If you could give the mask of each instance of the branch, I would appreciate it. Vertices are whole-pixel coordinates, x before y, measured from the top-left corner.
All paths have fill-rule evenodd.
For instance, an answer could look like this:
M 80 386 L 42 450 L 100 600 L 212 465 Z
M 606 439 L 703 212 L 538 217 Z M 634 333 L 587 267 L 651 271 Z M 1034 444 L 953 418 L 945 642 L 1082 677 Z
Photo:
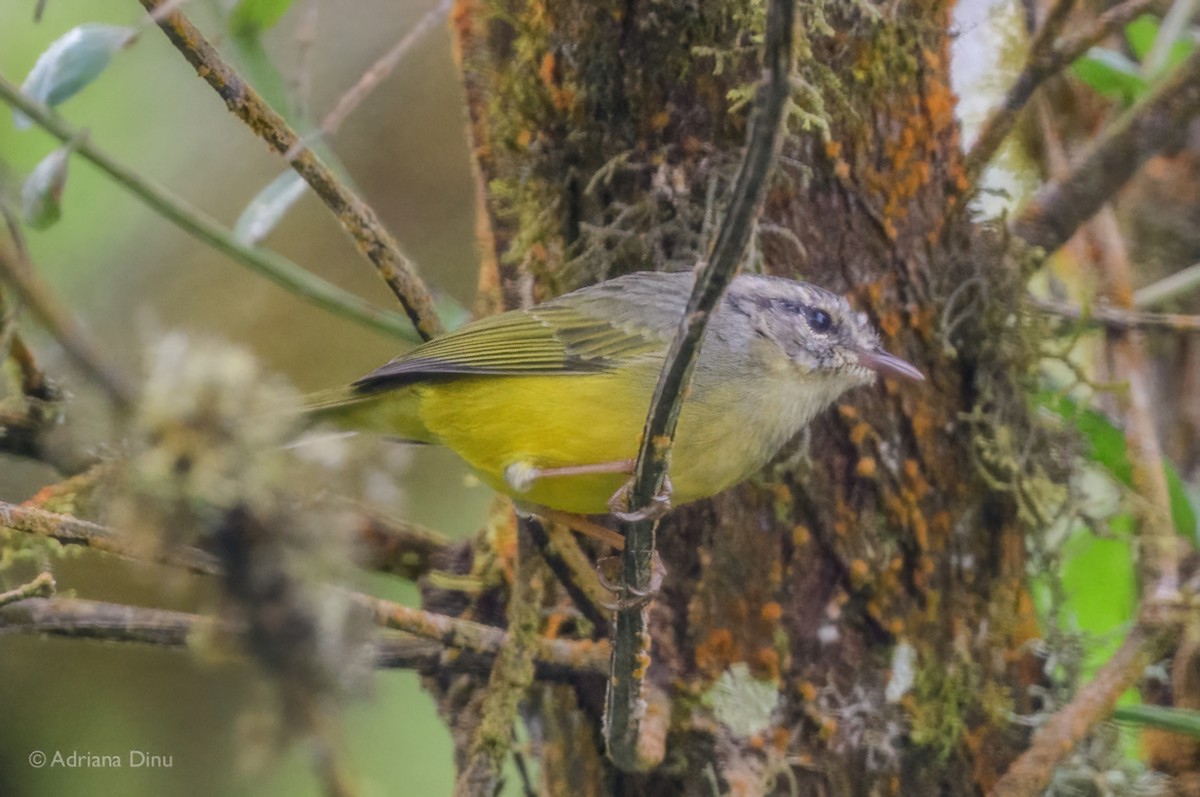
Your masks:
M 767 180 L 777 153 L 781 117 L 790 91 L 789 77 L 792 61 L 794 0 L 773 0 L 768 7 L 763 58 L 764 72 L 750 117 L 748 141 L 727 214 L 722 221 L 711 259 L 698 269 L 692 293 L 661 372 L 644 427 L 629 499 L 630 510 L 637 512 L 649 506 L 664 486 L 678 416 L 709 318 L 738 269 L 765 194 Z M 644 681 L 648 661 L 647 604 L 633 596 L 646 595 L 652 586 L 655 552 L 655 521 L 649 518 L 628 525 L 622 563 L 624 608 L 618 610 L 605 725 L 609 755 L 620 769 L 642 771 L 657 764 L 663 750 L 656 744 L 651 751 L 642 746 L 657 734 L 644 734 L 643 722 L 647 717 Z
M 377 308 L 357 296 L 322 279 L 275 252 L 243 245 L 230 230 L 167 190 L 144 178 L 91 143 L 44 106 L 25 97 L 16 86 L 0 76 L 0 100 L 19 111 L 62 142 L 74 141 L 74 152 L 94 165 L 151 209 L 186 232 L 242 265 L 271 280 L 285 289 L 337 315 L 393 336 L 412 340 L 416 338 L 408 321 L 397 314 Z
M 136 392 L 131 381 L 101 355 L 78 322 L 58 301 L 48 285 L 41 279 L 25 256 L 19 235 L 19 228 L 7 209 L 0 206 L 13 242 L 11 247 L 0 241 L 0 277 L 11 286 L 23 304 L 29 308 L 38 321 L 60 344 L 69 356 L 109 397 L 122 412 L 132 409 Z
M 377 624 L 405 632 L 424 639 L 434 640 L 452 649 L 494 657 L 510 642 L 510 635 L 503 629 L 413 608 L 372 596 L 357 594 L 353 597 L 374 613 Z M 577 673 L 602 675 L 606 673 L 610 652 L 608 643 L 601 641 L 575 641 L 539 638 L 534 646 L 533 659 L 548 666 L 565 668 Z
M 1133 302 L 1136 307 L 1141 308 L 1155 307 L 1181 297 L 1200 288 L 1200 263 L 1196 263 L 1156 282 L 1134 291 Z
M 391 573 L 414 582 L 434 568 L 435 559 L 449 547 L 450 541 L 441 534 L 418 525 L 373 514 L 364 514 L 359 527 L 359 540 L 365 549 L 364 565 L 377 572 Z
M 1200 332 L 1200 315 L 1193 315 L 1143 312 L 1127 310 L 1109 305 L 1095 305 L 1084 307 L 1068 303 L 1036 298 L 1030 298 L 1031 305 L 1040 311 L 1072 320 L 1116 330 L 1156 330 L 1183 333 L 1193 333 Z
M 14 603 L 37 597 L 48 597 L 54 594 L 56 586 L 53 576 L 48 572 L 42 572 L 31 581 L 16 588 L 0 593 L 0 608 Z
M 0 527 L 37 536 L 53 539 L 64 545 L 77 545 L 135 560 L 177 566 L 194 573 L 206 575 L 218 575 L 221 571 L 216 559 L 206 552 L 195 548 L 157 549 L 147 546 L 143 549 L 124 540 L 107 527 L 70 516 L 32 507 L 0 502 Z
M 1010 767 L 989 793 L 989 797 L 1036 797 L 1049 785 L 1055 768 L 1093 728 L 1095 724 L 1108 716 L 1121 695 L 1140 680 L 1145 669 L 1167 651 L 1173 634 L 1169 629 L 1154 629 L 1140 621 L 1132 630 L 1118 650 L 1087 685 L 1081 688 L 1068 705 L 1057 713 L 1034 735 L 1031 745 Z
M 301 145 L 289 160 L 290 164 L 330 209 L 398 298 L 420 336 L 427 341 L 443 331 L 428 291 L 418 275 L 415 266 L 406 258 L 370 208 L 337 177 L 310 148 Z M 298 135 L 222 58 L 184 14 L 177 10 L 163 16 L 158 22 L 159 26 L 197 72 L 224 100 L 228 108 L 280 155 L 288 154 L 298 142 Z M 163 0 L 139 0 L 152 14 L 163 5 Z
M 428 11 L 393 47 L 370 66 L 355 85 L 339 99 L 332 110 L 323 118 L 317 131 L 320 136 L 329 137 L 334 135 L 348 116 L 365 100 L 378 84 L 389 76 L 406 53 L 437 24 L 449 14 L 452 0 L 441 0 L 438 5 Z M 296 142 L 284 155 L 289 161 L 298 154 L 300 148 L 306 145 L 313 135 L 307 134 Z
M 20 532 L 54 539 L 63 545 L 77 545 L 135 560 L 180 567 L 191 572 L 204 575 L 222 575 L 222 570 L 215 557 L 203 550 L 187 547 L 156 550 L 131 544 L 111 528 L 71 516 L 55 513 L 29 505 L 18 505 L 0 501 L 0 526 Z M 385 572 L 415 580 L 430 570 L 437 555 L 444 551 L 449 542 L 439 534 L 412 524 L 364 515 L 358 536 L 366 551 L 366 566 L 378 572 Z
M 233 635 L 243 630 L 235 624 L 204 615 L 70 598 L 31 598 L 0 608 L 0 634 L 29 634 L 120 643 L 145 644 L 174 649 L 186 649 L 190 635 L 201 629 L 214 626 Z M 376 642 L 375 667 L 382 669 L 406 669 L 426 673 L 453 672 L 486 672 L 494 659 L 495 650 L 481 652 L 456 650 L 434 641 L 392 632 L 382 632 Z M 582 669 L 567 656 L 551 660 L 535 659 L 537 677 L 544 680 L 575 681 L 581 676 L 603 676 L 603 663 L 590 660 Z M 567 645 L 583 645 L 587 643 L 563 643 Z
M 1200 111 L 1200 49 L 1197 49 L 1156 89 L 1112 124 L 1072 173 L 1043 187 L 1024 207 L 1011 225 L 1012 231 L 1029 244 L 1051 253 L 1068 240 L 1082 223 L 1093 216 L 1108 199 L 1155 153 L 1180 146 L 1185 140 L 1189 123 Z
M 1156 0 L 1127 0 L 1112 7 L 1096 18 L 1088 28 L 1065 38 L 1058 38 L 1062 20 L 1052 13 L 1032 43 L 1024 67 L 1002 101 L 992 109 L 981 126 L 979 134 L 965 160 L 966 175 L 973 182 L 992 158 L 1014 126 L 1021 111 L 1039 86 L 1083 55 L 1090 48 L 1153 6 Z M 1057 26 L 1049 23 L 1058 18 Z M 1066 2 L 1059 5 L 1069 7 L 1071 3 Z
M 495 658 L 479 711 L 480 720 L 470 747 L 468 761 L 456 780 L 455 797 L 491 797 L 499 790 L 503 765 L 512 747 L 514 722 L 518 719 L 518 706 L 528 692 L 534 676 L 534 654 L 538 643 L 547 568 L 537 554 L 529 526 L 541 524 L 531 517 L 519 520 L 516 570 L 508 606 L 508 625 L 509 641 Z

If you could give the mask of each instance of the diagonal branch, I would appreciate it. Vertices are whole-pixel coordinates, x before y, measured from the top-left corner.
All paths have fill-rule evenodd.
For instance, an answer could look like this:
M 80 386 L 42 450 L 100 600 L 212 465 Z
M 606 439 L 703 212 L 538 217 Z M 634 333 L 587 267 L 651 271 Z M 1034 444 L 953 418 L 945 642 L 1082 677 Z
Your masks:
M 1012 231 L 1029 244 L 1052 253 L 1070 238 L 1081 224 L 1093 216 L 1110 197 L 1154 154 L 1184 144 L 1190 122 L 1200 113 L 1200 49 L 1196 49 L 1161 85 L 1112 124 L 1072 173 L 1043 187 L 1025 206 L 1011 224 Z
M 18 237 L 18 228 L 6 208 L 0 205 L 0 209 L 14 242 L 10 247 L 0 238 L 0 277 L 11 286 L 23 304 L 29 308 L 38 321 L 60 344 L 69 356 L 93 382 L 99 385 L 119 409 L 126 412 L 132 408 L 136 393 L 132 382 L 101 354 L 78 321 L 58 300 L 49 287 L 36 272 L 27 258 Z
M 203 35 L 182 12 L 175 10 L 158 18 L 158 25 L 196 71 L 222 98 L 229 109 L 280 155 L 288 154 L 296 147 L 288 162 L 330 209 L 398 298 L 421 337 L 427 341 L 443 331 L 428 290 L 418 275 L 415 265 L 405 257 L 392 237 L 383 227 L 372 209 L 346 186 L 309 147 L 296 146 L 300 138 L 280 115 L 224 61 Z M 148 11 L 155 14 L 164 4 L 164 0 L 139 0 Z
M 1035 734 L 1029 748 L 1009 768 L 989 793 L 989 797 L 1037 797 L 1049 785 L 1056 766 L 1099 722 L 1109 715 L 1121 695 L 1142 678 L 1145 669 L 1167 651 L 1174 633 L 1171 626 L 1163 627 L 1157 622 L 1139 622 L 1131 631 L 1121 646 L 1090 682 L 1081 688 L 1068 705 L 1054 715 Z
M 1021 111 L 1041 84 L 1086 53 L 1088 49 L 1153 6 L 1156 0 L 1125 0 L 1102 13 L 1086 29 L 1059 39 L 1060 25 L 1050 24 L 1059 17 L 1051 16 L 1032 42 L 1026 62 L 1020 74 L 1001 102 L 991 111 L 981 126 L 977 139 L 965 159 L 965 166 L 969 179 L 974 182 L 1013 128 Z M 1058 7 L 1070 6 L 1070 2 L 1063 2 Z
M 768 8 L 763 60 L 765 71 L 752 108 L 746 151 L 734 185 L 730 206 L 723 220 L 711 258 L 698 269 L 689 303 L 667 356 L 648 412 L 630 493 L 629 507 L 636 512 L 650 505 L 665 483 L 672 445 L 683 396 L 689 384 L 708 319 L 737 272 L 765 194 L 767 180 L 778 150 L 780 122 L 790 89 L 794 0 L 772 0 Z M 639 520 L 628 525 L 622 565 L 624 607 L 618 610 L 605 724 L 609 754 L 618 767 L 636 772 L 654 766 L 663 752 L 660 746 L 644 750 L 643 722 L 647 717 L 644 681 L 648 661 L 647 604 L 633 596 L 647 594 L 653 583 L 656 520 Z
M 87 140 L 43 105 L 24 96 L 18 87 L 0 76 L 0 99 L 23 114 L 61 142 L 75 141 L 73 152 L 97 167 L 116 183 L 134 195 L 148 207 L 181 229 L 242 265 L 266 277 L 286 289 L 340 316 L 393 336 L 415 339 L 410 323 L 401 315 L 375 307 L 358 296 L 324 280 L 275 252 L 245 245 L 230 230 L 164 188 L 146 179 Z

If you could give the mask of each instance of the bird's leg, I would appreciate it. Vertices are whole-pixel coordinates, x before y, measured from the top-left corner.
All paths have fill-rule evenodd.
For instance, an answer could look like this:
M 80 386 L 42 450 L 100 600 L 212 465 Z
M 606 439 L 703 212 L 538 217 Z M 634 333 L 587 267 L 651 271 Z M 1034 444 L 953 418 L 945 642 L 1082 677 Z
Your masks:
M 608 501 L 608 506 L 612 515 L 620 520 L 627 522 L 633 522 L 650 519 L 655 520 L 665 515 L 671 508 L 671 497 L 673 489 L 669 476 L 665 476 L 661 491 L 654 497 L 649 505 L 637 511 L 629 511 L 629 494 L 632 488 L 632 480 L 627 481 Z
M 527 492 L 535 481 L 545 478 L 616 473 L 632 474 L 635 460 L 626 459 L 613 461 L 560 467 L 539 468 L 526 461 L 515 462 L 507 467 L 504 472 L 505 481 L 517 492 Z

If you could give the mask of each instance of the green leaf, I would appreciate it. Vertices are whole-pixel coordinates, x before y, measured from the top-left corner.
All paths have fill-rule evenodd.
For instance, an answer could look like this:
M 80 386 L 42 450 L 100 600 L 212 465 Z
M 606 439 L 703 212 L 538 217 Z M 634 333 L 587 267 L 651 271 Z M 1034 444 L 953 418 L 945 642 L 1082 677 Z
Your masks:
M 45 229 L 57 222 L 61 216 L 61 199 L 67 176 L 70 147 L 64 146 L 52 152 L 37 165 L 22 185 L 21 192 L 22 212 L 26 223 L 33 229 Z
M 1082 407 L 1069 396 L 1046 394 L 1039 399 L 1042 406 L 1073 424 L 1090 447 L 1089 458 L 1109 471 L 1118 481 L 1129 487 L 1133 487 L 1133 468 L 1129 459 L 1124 433 L 1105 414 L 1090 408 Z M 1167 483 L 1173 525 L 1178 533 L 1185 537 L 1195 546 L 1200 547 L 1200 533 L 1196 508 L 1185 483 L 1169 460 L 1164 458 L 1162 462 Z
M 1134 56 L 1140 63 L 1150 51 L 1158 35 L 1160 25 L 1158 19 L 1148 14 L 1142 14 L 1127 25 L 1124 31 L 1126 39 Z
M 1147 85 L 1138 65 L 1119 52 L 1103 48 L 1094 47 L 1071 65 L 1072 74 L 1103 95 L 1129 101 L 1134 99 L 1146 91 Z
M 137 35 L 136 29 L 93 23 L 88 23 L 74 28 L 53 42 L 40 56 L 22 85 L 22 91 L 31 98 L 52 107 L 56 106 L 80 91 L 96 79 L 109 63 L 114 53 L 130 44 Z M 22 114 L 14 112 L 14 123 L 19 130 L 31 127 L 31 121 Z
M 1200 711 L 1147 705 L 1131 705 L 1115 707 L 1112 716 L 1115 721 L 1173 732 L 1200 739 Z
M 239 216 L 234 227 L 234 234 L 238 240 L 248 245 L 255 246 L 261 243 L 278 224 L 285 215 L 306 192 L 308 185 L 299 174 L 290 169 L 281 174 L 254 197 Z
M 231 33 L 236 36 L 256 36 L 277 24 L 292 4 L 293 0 L 238 0 L 229 11 L 228 23 Z

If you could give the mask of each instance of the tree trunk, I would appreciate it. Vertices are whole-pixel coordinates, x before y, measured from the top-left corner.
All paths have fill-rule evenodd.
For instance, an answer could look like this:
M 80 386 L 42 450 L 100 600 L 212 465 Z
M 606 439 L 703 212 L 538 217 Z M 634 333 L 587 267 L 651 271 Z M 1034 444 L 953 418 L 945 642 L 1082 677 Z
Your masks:
M 987 790 L 1026 740 L 1008 718 L 1025 710 L 1031 667 L 1023 646 L 1038 634 L 1026 588 L 1024 528 L 1060 475 L 1028 413 L 1022 382 L 1035 360 L 1033 336 L 1018 311 L 1024 284 L 997 242 L 963 213 L 966 188 L 948 70 L 950 2 L 806 3 L 800 11 L 795 89 L 780 166 L 772 179 L 751 265 L 844 292 L 882 331 L 885 347 L 918 364 L 930 379 L 924 384 L 881 383 L 849 393 L 760 477 L 716 499 L 676 510 L 663 521 L 657 538 L 667 576 L 652 610 L 652 679 L 670 697 L 667 758 L 650 774 L 617 773 L 605 757 L 600 724 L 604 682 L 534 687 L 524 713 L 548 794 L 636 794 L 969 795 Z M 458 1 L 453 22 L 469 105 L 486 250 L 481 307 L 510 307 L 628 271 L 692 267 L 707 250 L 744 142 L 745 114 L 737 107 L 758 79 L 763 4 L 746 0 Z M 445 711 L 469 708 L 479 681 L 437 685 Z M 463 752 L 472 738 L 462 729 L 455 736 Z

